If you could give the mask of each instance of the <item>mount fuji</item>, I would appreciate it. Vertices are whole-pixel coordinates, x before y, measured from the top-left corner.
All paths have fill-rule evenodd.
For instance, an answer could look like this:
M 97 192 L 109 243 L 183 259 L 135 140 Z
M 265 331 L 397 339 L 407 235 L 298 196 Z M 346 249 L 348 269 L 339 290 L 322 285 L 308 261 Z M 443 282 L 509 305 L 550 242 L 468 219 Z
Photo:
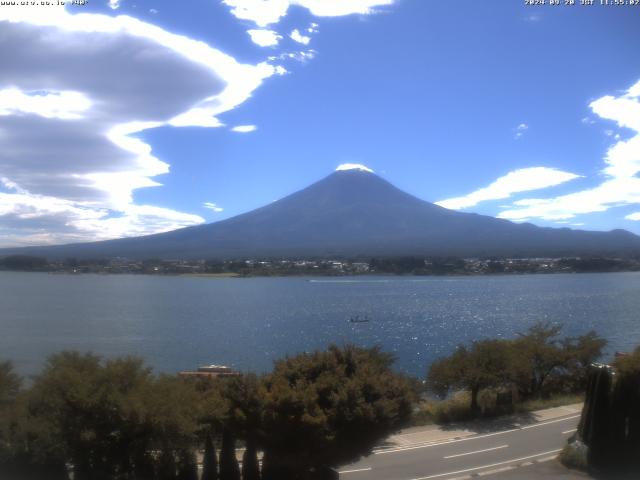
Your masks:
M 103 258 L 124 257 L 132 259 L 157 258 L 168 259 L 295 258 L 396 256 L 403 255 L 438 256 L 509 257 L 598 255 L 624 255 L 640 253 L 640 237 L 624 230 L 602 232 L 538 227 L 528 223 L 517 224 L 509 221 L 486 216 L 449 210 L 405 193 L 364 166 L 346 165 L 306 188 L 261 208 L 215 223 L 184 228 L 160 234 L 88 243 L 8 249 L 0 250 L 0 255 L 19 254 L 43 256 L 52 259 L 72 257 L 81 258 Z

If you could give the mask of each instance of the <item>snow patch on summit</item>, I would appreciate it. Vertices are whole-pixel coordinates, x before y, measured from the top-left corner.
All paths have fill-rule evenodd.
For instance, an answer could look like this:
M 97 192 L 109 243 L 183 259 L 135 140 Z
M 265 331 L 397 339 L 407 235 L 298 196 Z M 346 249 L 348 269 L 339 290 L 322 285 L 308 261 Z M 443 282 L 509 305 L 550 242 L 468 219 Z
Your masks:
M 361 164 L 349 163 L 345 163 L 340 165 L 336 168 L 336 171 L 357 170 L 372 173 L 374 173 L 374 171 L 366 166 Z

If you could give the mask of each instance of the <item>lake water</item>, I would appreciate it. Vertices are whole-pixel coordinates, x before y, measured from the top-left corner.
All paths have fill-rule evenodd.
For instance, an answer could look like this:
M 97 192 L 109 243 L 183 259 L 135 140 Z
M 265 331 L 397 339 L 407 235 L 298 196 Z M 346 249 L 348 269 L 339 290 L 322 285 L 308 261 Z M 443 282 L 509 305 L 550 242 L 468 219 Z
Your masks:
M 20 373 L 31 374 L 40 370 L 47 355 L 65 349 L 91 351 L 107 356 L 135 354 L 143 357 L 156 371 L 174 372 L 207 363 L 222 363 L 244 370 L 268 371 L 274 359 L 284 355 L 326 347 L 331 342 L 369 346 L 377 344 L 396 354 L 398 370 L 423 377 L 429 362 L 452 351 L 458 343 L 489 337 L 512 337 L 539 320 L 563 323 L 565 334 L 574 335 L 594 329 L 610 341 L 608 351 L 629 350 L 640 344 L 640 273 L 527 275 L 519 276 L 463 277 L 222 278 L 119 275 L 76 275 L 0 272 L 0 359 L 12 359 Z M 350 316 L 368 315 L 370 323 L 349 323 Z

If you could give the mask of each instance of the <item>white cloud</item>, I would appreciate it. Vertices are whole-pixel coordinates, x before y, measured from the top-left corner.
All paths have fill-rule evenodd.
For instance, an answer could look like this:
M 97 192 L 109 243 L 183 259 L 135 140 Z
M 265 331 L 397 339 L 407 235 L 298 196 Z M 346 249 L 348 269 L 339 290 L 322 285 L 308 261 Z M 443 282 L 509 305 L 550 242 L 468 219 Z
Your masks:
M 602 118 L 615 121 L 619 127 L 632 129 L 636 134 L 628 140 L 619 140 L 609 148 L 605 157 L 605 165 L 601 172 L 605 179 L 594 188 L 556 197 L 543 199 L 526 199 L 514 203 L 512 208 L 500 213 L 498 217 L 515 220 L 526 218 L 539 218 L 548 220 L 567 219 L 572 218 L 579 214 L 602 212 L 617 206 L 640 204 L 640 180 L 637 176 L 640 172 L 640 80 L 624 94 L 618 97 L 605 96 L 589 104 L 593 113 Z
M 262 28 L 277 23 L 286 15 L 290 6 L 296 5 L 308 9 L 312 15 L 319 17 L 329 17 L 344 16 L 354 14 L 371 14 L 375 12 L 375 7 L 385 6 L 393 4 L 395 0 L 222 0 L 225 4 L 231 8 L 231 13 L 238 19 L 251 21 Z
M 445 208 L 457 210 L 472 207 L 484 201 L 503 199 L 511 197 L 515 193 L 541 189 L 561 184 L 579 177 L 578 175 L 551 168 L 541 167 L 533 167 L 512 171 L 496 180 L 488 186 L 475 191 L 465 196 L 453 198 L 437 202 L 437 204 Z
M 283 37 L 275 31 L 267 29 L 252 29 L 247 31 L 251 38 L 252 42 L 262 47 L 276 46 Z
M 82 93 L 69 91 L 47 92 L 38 91 L 25 93 L 15 88 L 0 90 L 0 116 L 20 114 L 35 114 L 47 118 L 72 119 L 78 119 L 83 118 L 82 113 L 89 109 L 91 105 L 91 101 L 85 97 Z
M 4 52 L 0 77 L 0 132 L 2 139 L 0 170 L 4 178 L 0 185 L 0 237 L 15 244 L 28 244 L 39 239 L 50 243 L 99 239 L 158 232 L 203 222 L 203 217 L 153 206 L 135 204 L 132 193 L 137 189 L 159 185 L 155 177 L 169 172 L 169 164 L 153 155 L 151 146 L 133 135 L 145 130 L 165 125 L 215 127 L 223 125 L 216 116 L 246 101 L 267 77 L 280 73 L 277 67 L 268 64 L 246 65 L 202 42 L 169 32 L 131 17 L 94 14 L 71 14 L 62 7 L 4 6 L 0 11 L 0 22 Z
M 203 207 L 211 210 L 217 213 L 221 212 L 224 210 L 223 208 L 218 206 L 216 203 L 206 202 L 203 205 Z
M 294 29 L 290 34 L 290 38 L 296 42 L 304 45 L 308 45 L 312 39 L 308 36 L 306 36 L 302 35 L 298 29 Z
M 304 51 L 290 52 L 285 55 L 290 59 L 295 60 L 299 62 L 304 63 L 311 60 L 316 56 L 317 52 L 311 49 Z
M 319 29 L 319 25 L 316 23 L 312 22 L 307 29 L 307 33 L 318 33 Z
M 296 61 L 301 63 L 305 63 L 316 57 L 317 51 L 313 49 L 309 49 L 305 51 L 284 52 L 277 55 L 273 55 L 267 58 L 270 61 L 286 61 L 291 60 Z M 276 66 L 275 69 L 278 74 L 280 69 L 284 70 L 282 74 L 288 73 L 284 67 Z
M 254 131 L 258 128 L 254 125 L 240 125 L 238 126 L 233 127 L 230 129 L 234 132 L 241 133 L 249 133 Z
M 528 125 L 524 123 L 520 123 L 515 129 L 515 137 L 516 139 L 521 138 L 524 134 L 529 128 L 529 126 Z
M 634 178 L 620 178 L 606 181 L 594 188 L 556 197 L 545 199 L 524 199 L 513 203 L 513 208 L 501 212 L 497 217 L 513 220 L 518 220 L 536 218 L 547 220 L 571 219 L 577 215 L 605 211 L 612 207 L 636 203 L 640 203 L 640 179 Z
M 640 221 L 640 212 L 635 212 L 637 213 L 633 213 L 626 216 L 625 219 L 636 221 Z
M 149 234 L 151 230 L 155 233 L 170 231 L 189 225 L 199 224 L 205 221 L 201 216 L 179 212 L 169 209 L 148 205 L 136 205 L 130 204 L 117 215 L 95 219 L 90 218 L 74 220 L 70 225 L 81 232 L 86 232 L 95 238 L 102 239 L 144 235 Z
M 279 65 L 275 67 L 275 74 L 280 76 L 285 75 L 288 73 L 289 73 L 287 69 Z
M 198 224 L 205 221 L 202 217 L 154 206 L 127 204 L 117 211 L 106 208 L 98 208 L 90 202 L 79 202 L 48 196 L 32 194 L 4 177 L 0 182 L 12 192 L 6 193 L 0 192 L 0 236 L 0 247 L 77 242 L 89 239 L 98 240 L 168 231 L 185 226 Z
M 340 165 L 334 170 L 337 171 L 343 171 L 354 170 L 363 171 L 365 172 L 374 173 L 374 171 L 368 167 L 362 164 L 349 163 L 345 163 Z
M 108 5 L 111 9 L 115 10 L 119 8 L 120 6 L 120 0 L 110 0 L 108 1 Z

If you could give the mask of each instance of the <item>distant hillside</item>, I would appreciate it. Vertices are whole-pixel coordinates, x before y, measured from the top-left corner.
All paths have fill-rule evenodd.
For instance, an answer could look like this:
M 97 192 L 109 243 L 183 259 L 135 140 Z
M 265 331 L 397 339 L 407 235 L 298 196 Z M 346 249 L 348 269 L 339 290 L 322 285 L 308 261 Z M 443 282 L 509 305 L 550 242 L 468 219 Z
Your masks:
M 360 170 L 349 170 L 336 172 L 304 189 L 266 206 L 220 222 L 181 229 L 161 234 L 90 243 L 0 250 L 0 255 L 25 254 L 58 258 L 107 258 L 111 257 L 181 259 L 214 258 L 220 259 L 262 257 L 336 257 L 419 255 L 426 256 L 548 256 L 611 255 L 640 253 L 640 237 L 623 230 L 598 232 L 538 227 L 528 223 L 519 224 L 487 216 L 449 210 L 409 195 L 373 173 Z

